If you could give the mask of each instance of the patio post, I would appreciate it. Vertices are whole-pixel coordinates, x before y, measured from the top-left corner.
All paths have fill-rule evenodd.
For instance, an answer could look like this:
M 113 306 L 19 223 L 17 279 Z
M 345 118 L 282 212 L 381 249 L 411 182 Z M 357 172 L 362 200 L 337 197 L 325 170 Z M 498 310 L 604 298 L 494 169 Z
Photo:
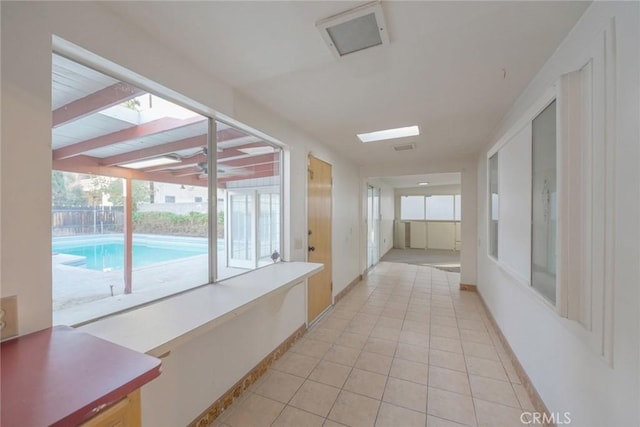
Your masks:
M 133 232 L 132 221 L 132 178 L 124 178 L 124 291 L 126 295 L 132 293 L 132 252 L 133 248 L 132 237 Z

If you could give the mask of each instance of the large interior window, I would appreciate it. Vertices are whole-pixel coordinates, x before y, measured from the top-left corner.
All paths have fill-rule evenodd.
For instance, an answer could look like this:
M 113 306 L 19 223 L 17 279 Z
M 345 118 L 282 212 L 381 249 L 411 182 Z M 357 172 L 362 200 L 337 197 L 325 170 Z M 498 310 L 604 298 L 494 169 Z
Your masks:
M 556 261 L 557 205 L 556 120 L 556 102 L 554 101 L 533 120 L 532 125 L 532 216 L 531 285 L 546 298 L 555 304 L 556 298 Z
M 450 221 L 454 220 L 454 195 L 432 195 L 427 197 L 426 198 L 426 220 L 446 220 Z
M 499 215 L 498 170 L 498 153 L 494 153 L 489 160 L 489 254 L 496 259 L 498 258 L 498 229 Z
M 425 196 L 401 196 L 401 220 L 425 220 Z
M 52 246 L 54 323 L 77 323 L 240 273 L 270 262 L 273 251 L 281 252 L 281 149 L 249 133 L 201 115 L 196 112 L 56 54 L 52 60 L 52 159 Z
M 415 196 L 411 195 L 401 196 L 400 200 L 401 202 L 400 206 L 401 220 L 406 221 L 461 221 L 461 197 L 458 193 L 457 195 L 423 195 Z
M 281 253 L 281 148 L 239 129 L 217 121 L 217 149 L 218 153 L 217 178 L 218 219 L 217 224 L 217 278 L 221 279 L 233 276 L 254 268 L 272 263 L 274 252 Z

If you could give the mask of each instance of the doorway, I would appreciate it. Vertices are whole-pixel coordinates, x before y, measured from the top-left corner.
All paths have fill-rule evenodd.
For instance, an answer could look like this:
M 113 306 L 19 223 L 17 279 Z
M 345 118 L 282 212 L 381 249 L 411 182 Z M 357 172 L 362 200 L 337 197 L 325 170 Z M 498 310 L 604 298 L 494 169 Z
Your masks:
M 227 231 L 228 241 L 226 245 L 227 259 L 227 265 L 232 268 L 252 269 L 272 263 L 271 256 L 274 250 L 280 251 L 280 196 L 278 187 L 265 187 L 260 189 L 238 190 L 227 191 Z
M 380 189 L 372 186 L 368 184 L 367 193 L 367 243 L 368 247 L 367 254 L 367 268 L 371 268 L 379 261 L 380 255 Z
M 332 165 L 309 155 L 308 168 L 307 207 L 308 225 L 308 262 L 320 263 L 324 264 L 324 269 L 308 279 L 308 322 L 311 323 L 331 305 L 332 301 L 332 188 Z

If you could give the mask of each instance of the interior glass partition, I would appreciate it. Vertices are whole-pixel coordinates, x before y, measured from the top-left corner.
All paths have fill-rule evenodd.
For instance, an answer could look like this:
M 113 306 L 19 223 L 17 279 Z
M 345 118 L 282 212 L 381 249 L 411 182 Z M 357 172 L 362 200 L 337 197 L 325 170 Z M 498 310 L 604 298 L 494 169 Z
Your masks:
M 532 121 L 532 157 L 533 161 L 532 170 L 532 217 L 531 286 L 554 304 L 556 299 L 556 265 L 557 205 L 556 122 L 556 105 L 555 100 Z

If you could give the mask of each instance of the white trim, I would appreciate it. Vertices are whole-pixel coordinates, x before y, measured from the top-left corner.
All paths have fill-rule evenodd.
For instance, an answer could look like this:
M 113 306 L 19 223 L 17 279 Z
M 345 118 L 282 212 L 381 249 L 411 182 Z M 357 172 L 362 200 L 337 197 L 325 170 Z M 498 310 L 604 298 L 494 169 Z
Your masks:
M 615 194 L 616 184 L 615 179 L 616 165 L 615 161 L 616 151 L 616 126 L 617 122 L 616 97 L 616 34 L 615 18 L 611 18 L 604 32 L 605 44 L 605 96 L 604 115 L 606 152 L 605 159 L 605 196 L 604 200 L 605 212 L 604 226 L 605 230 L 605 251 L 603 300 L 602 355 L 610 366 L 614 368 L 614 322 L 613 317 L 616 280 L 614 263 L 615 255 Z
M 532 120 L 550 104 L 556 98 L 557 94 L 555 85 L 546 90 L 532 105 L 511 128 L 505 132 L 505 133 L 489 150 L 486 155 L 487 159 L 500 150 L 504 146 L 517 134 L 525 127 L 532 122 Z
M 212 118 L 208 117 L 207 159 L 208 165 L 208 172 L 207 177 L 209 206 L 208 217 L 208 238 L 209 256 L 208 258 L 209 270 L 208 274 L 210 283 L 214 283 L 217 279 L 217 262 L 218 264 L 217 244 L 217 153 L 216 149 L 217 143 L 217 122 Z M 208 153 L 216 153 L 212 155 Z M 225 241 L 225 246 L 228 244 Z

